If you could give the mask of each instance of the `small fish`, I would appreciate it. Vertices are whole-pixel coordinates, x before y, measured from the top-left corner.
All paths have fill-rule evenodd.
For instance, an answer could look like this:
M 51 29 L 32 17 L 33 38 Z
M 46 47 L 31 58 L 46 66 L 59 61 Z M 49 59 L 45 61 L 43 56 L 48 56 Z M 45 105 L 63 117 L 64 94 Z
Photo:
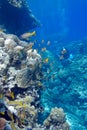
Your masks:
M 4 115 L 6 113 L 4 112 L 0 112 L 1 115 Z
M 49 40 L 47 43 L 48 47 L 51 43 Z
M 41 49 L 42 52 L 46 51 L 46 47 L 45 47 Z
M 42 83 L 40 82 L 39 81 L 37 85 L 39 86 L 42 86 Z
M 60 55 L 59 58 L 59 60 L 64 60 L 64 56 L 62 55 Z
M 66 54 L 67 52 L 67 51 L 63 46 L 62 52 L 61 50 L 61 54 Z
M 8 92 L 4 95 L 8 98 L 14 99 L 15 98 L 14 94 L 15 93 L 10 91 Z
M 34 42 L 29 42 L 29 46 L 28 44 L 24 49 L 25 52 L 29 50 L 30 48 L 31 50 L 34 45 Z
M 27 32 L 21 35 L 21 38 L 24 39 L 29 40 L 29 38 L 33 37 L 31 36 L 36 36 L 36 31 L 32 31 L 34 32 Z
M 45 41 L 44 40 L 43 38 L 41 42 L 43 45 Z
M 13 100 L 14 98 L 14 92 L 10 92 L 12 93 L 10 95 Z
M 32 43 L 31 41 L 28 46 L 28 49 L 32 49 L 32 48 L 34 45 L 33 41 Z
M 49 59 L 50 58 L 46 58 L 43 62 L 46 63 L 48 63 Z

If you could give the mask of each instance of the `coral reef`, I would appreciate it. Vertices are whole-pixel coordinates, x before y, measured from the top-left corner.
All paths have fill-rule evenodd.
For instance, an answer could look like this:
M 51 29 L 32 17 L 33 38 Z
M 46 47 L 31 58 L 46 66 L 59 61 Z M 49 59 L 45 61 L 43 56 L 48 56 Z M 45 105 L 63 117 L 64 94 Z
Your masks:
M 70 129 L 68 123 L 66 121 L 65 117 L 65 113 L 64 113 L 62 108 L 57 109 L 59 108 L 53 108 L 51 111 L 50 115 L 48 117 L 44 122 L 44 124 L 48 130 L 69 130 Z
M 49 62 L 47 65 L 46 69 L 42 68 L 44 69 L 45 80 L 43 82 L 44 85 L 47 85 L 46 91 L 42 92 L 41 99 L 41 101 L 43 105 L 45 108 L 45 113 L 49 112 L 49 109 L 47 109 L 50 105 L 50 109 L 55 106 L 59 106 L 64 107 L 67 113 L 69 120 L 71 117 L 70 123 L 71 121 L 71 128 L 74 129 L 87 129 L 86 120 L 86 114 L 87 116 L 85 109 L 86 111 L 87 105 L 87 84 L 87 53 L 84 53 L 84 55 L 78 52 L 76 55 L 75 54 L 73 58 L 69 63 L 67 59 L 66 63 L 68 64 L 64 65 L 64 64 L 62 65 L 61 61 L 55 59 L 49 51 L 47 55 L 47 58 L 48 56 L 49 60 L 54 61 L 50 63 L 52 63 L 53 64 L 51 67 Z M 79 126 L 77 125 L 76 127 L 75 122 L 78 122 L 76 123 L 81 125 Z M 55 61 L 56 64 L 54 65 L 53 63 Z M 87 49 L 87 48 L 83 48 L 86 49 Z M 78 48 L 77 49 L 78 51 Z
M 38 116 L 40 112 L 41 114 L 40 95 L 40 91 L 42 90 L 43 86 L 42 82 L 41 81 L 43 78 L 42 70 L 41 66 L 42 62 L 42 58 L 38 52 L 34 49 L 31 48 L 29 44 L 29 43 L 22 41 L 16 36 L 12 34 L 7 34 L 0 32 L 0 78 L 0 119 L 2 117 L 8 121 L 6 124 L 11 126 L 13 130 L 17 129 L 18 130 L 32 129 L 33 130 L 47 130 L 46 125 L 45 123 L 41 125 L 41 124 L 38 123 Z M 61 120 L 60 125 L 62 121 L 62 123 L 64 123 L 65 129 L 63 130 L 67 130 L 65 120 L 65 114 L 61 110 L 63 109 L 58 109 L 59 113 L 57 111 L 57 108 L 55 108 L 50 115 L 52 115 L 52 120 L 56 120 L 56 118 L 58 122 L 57 116 Z M 50 129 L 55 129 L 53 128 L 55 125 L 55 121 L 53 121 L 50 125 Z
M 15 7 L 21 8 L 23 5 L 24 0 L 7 0 L 9 4 L 10 4 Z
M 21 114 L 28 117 L 25 118 L 24 117 L 25 121 L 27 119 L 31 126 L 35 124 L 36 123 L 34 122 L 37 118 L 38 111 L 37 106 L 39 102 L 38 99 L 39 99 L 39 95 L 38 93 L 40 89 L 41 84 L 39 78 L 38 80 L 36 75 L 40 76 L 41 72 L 39 66 L 39 65 L 41 62 L 41 56 L 36 52 L 38 51 L 31 49 L 33 50 L 27 49 L 27 51 L 26 51 L 24 46 L 27 46 L 27 47 L 29 46 L 27 43 L 20 41 L 20 39 L 14 35 L 6 34 L 1 32 L 0 35 L 1 41 L 2 41 L 0 45 L 1 45 L 0 50 L 0 84 L 4 90 L 5 96 L 8 98 L 6 102 L 7 105 L 3 104 L 5 103 L 4 99 L 0 98 L 0 103 L 2 103 L 4 108 L 2 108 L 3 112 L 5 111 L 5 107 L 6 107 L 13 113 L 17 115 L 18 112 L 19 114 L 20 116 L 19 116 L 20 120 L 24 120 L 20 117 L 21 116 L 20 111 L 21 112 L 22 110 L 24 114 Z M 10 113 L 11 119 L 13 119 L 12 115 Z M 29 117 L 31 121 L 31 123 L 28 118 Z M 12 100 L 14 101 L 9 101 L 9 99 Z M 20 42 L 22 42 L 22 44 L 21 46 Z M 26 112 L 27 110 L 27 114 L 25 114 Z M 25 45 L 23 46 L 22 46 L 23 44 Z M 23 121 L 22 124 L 23 126 Z M 28 98 L 27 96 L 28 94 Z M 1 111 L 1 107 L 0 109 Z M 32 123 L 33 121 L 34 123 Z M 40 86 L 39 85 L 40 83 Z

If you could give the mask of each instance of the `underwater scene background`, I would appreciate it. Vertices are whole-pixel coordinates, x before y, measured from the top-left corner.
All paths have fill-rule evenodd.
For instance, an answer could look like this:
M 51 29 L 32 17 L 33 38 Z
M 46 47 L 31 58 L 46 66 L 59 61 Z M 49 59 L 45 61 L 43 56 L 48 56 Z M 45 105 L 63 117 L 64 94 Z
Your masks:
M 29 2 L 29 4 L 33 12 L 38 19 L 40 19 L 42 26 L 42 28 L 40 28 L 40 34 L 43 38 L 44 35 L 47 39 L 51 38 L 51 39 L 53 38 L 58 40 L 59 39 L 60 41 L 60 37 L 63 41 L 63 39 L 67 41 L 78 40 L 82 38 L 86 37 L 87 31 L 87 24 L 86 26 L 87 20 L 87 2 L 86 0 L 81 1 L 83 0 L 77 1 L 79 0 L 74 1 L 70 0 L 58 0 L 52 1 L 54 0 L 48 1 L 44 0 L 44 2 L 39 0 L 37 0 L 37 4 L 34 0 L 31 2 L 31 0 Z
M 13 106 L 14 108 L 8 108 L 13 112 L 15 108 L 20 118 L 17 118 L 19 123 L 18 124 L 19 127 L 16 126 L 17 130 L 23 129 L 24 130 L 83 130 L 87 130 L 87 1 L 85 0 L 37 0 L 0 0 L 0 62 L 0 84 L 4 91 L 3 92 L 8 100 L 6 100 L 7 104 Z M 63 112 L 61 115 L 64 117 L 63 121 L 53 121 L 58 119 L 51 117 L 52 108 L 55 108 L 54 113 L 56 113 L 56 107 L 58 108 L 63 108 L 66 115 L 66 119 Z M 0 109 L 0 118 L 4 110 Z M 66 125 L 61 126 L 64 123 L 69 124 L 70 128 Z M 4 102 L 1 97 L 0 97 L 0 103 Z M 14 124 L 11 124 L 12 128 L 14 129 Z M 3 93 L 0 89 L 0 96 Z M 23 111 L 19 110 L 23 107 Z M 5 106 L 7 113 L 7 106 Z M 59 112 L 63 111 L 59 109 Z M 48 117 L 50 114 L 50 120 Z M 12 93 L 10 94 L 8 90 Z M 21 117 L 22 123 L 20 120 Z M 20 125 L 23 124 L 23 127 Z M 35 124 L 31 122 L 37 123 Z
M 46 77 L 46 78 L 43 82 L 46 88 L 46 90 L 41 92 L 41 102 L 42 104 L 45 108 L 46 113 L 44 113 L 44 117 L 42 118 L 45 118 L 46 114 L 47 112 L 48 114 L 51 109 L 51 108 L 56 106 L 58 107 L 62 107 L 65 111 L 67 114 L 68 120 L 70 121 L 71 127 L 72 130 L 86 130 L 87 128 L 87 122 L 85 118 L 87 111 L 87 95 L 83 95 L 86 94 L 87 79 L 84 80 L 84 75 L 81 70 L 80 65 L 85 63 L 84 67 L 87 68 L 87 61 L 84 61 L 87 54 L 87 39 L 86 41 L 87 33 L 87 1 L 85 0 L 75 0 L 77 1 L 69 0 L 50 0 L 52 1 L 43 0 L 45 1 L 37 0 L 37 2 L 34 0 L 29 2 L 33 12 L 41 22 L 42 26 L 36 31 L 40 32 L 37 34 L 38 40 L 44 39 L 46 46 L 48 41 L 52 42 L 51 43 L 50 47 L 47 46 L 48 50 L 45 55 L 44 53 L 42 57 L 49 57 L 49 66 L 45 66 L 47 70 L 44 70 L 47 72 L 44 72 Z M 68 48 L 69 52 L 73 55 L 72 59 L 71 57 L 72 63 L 66 63 L 65 62 L 63 66 L 60 65 L 59 59 L 58 61 L 58 56 L 62 47 L 64 47 L 64 46 Z M 53 67 L 49 67 L 51 62 Z M 80 73 L 77 71 L 80 70 Z M 59 72 L 59 68 L 61 68 L 60 70 Z M 86 77 L 87 75 L 87 71 L 86 73 Z

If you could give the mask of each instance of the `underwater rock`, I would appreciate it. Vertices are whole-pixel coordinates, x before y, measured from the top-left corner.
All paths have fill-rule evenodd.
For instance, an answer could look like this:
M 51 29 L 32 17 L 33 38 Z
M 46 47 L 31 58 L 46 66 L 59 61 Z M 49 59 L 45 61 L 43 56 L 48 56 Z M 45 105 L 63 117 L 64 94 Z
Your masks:
M 48 66 L 44 65 L 44 68 L 48 67 L 47 71 L 46 69 L 44 69 L 44 76 L 46 80 L 43 80 L 45 86 L 47 86 L 45 91 L 41 93 L 41 102 L 43 105 L 45 110 L 44 115 L 49 111 L 49 106 L 51 107 L 56 106 L 60 106 L 64 108 L 68 116 L 71 112 L 72 113 L 71 117 L 69 116 L 68 118 L 71 124 L 70 124 L 71 129 L 82 129 L 80 128 L 81 126 L 83 130 L 87 129 L 87 124 L 83 125 L 84 121 L 84 118 L 82 121 L 82 117 L 81 115 L 85 116 L 86 115 L 87 103 L 86 105 L 87 99 L 87 53 L 83 55 L 76 52 L 74 52 L 78 54 L 76 56 L 75 54 L 73 58 L 70 63 L 68 61 L 66 66 L 60 64 L 62 63 L 58 60 L 58 56 L 55 62 L 52 66 L 53 67 L 51 71 L 51 66 L 49 66 L 49 62 L 48 61 Z M 46 55 L 45 58 L 48 57 L 50 62 L 51 59 L 51 64 L 55 59 L 54 60 L 49 52 L 48 53 L 50 55 Z M 57 130 L 60 128 L 52 126 L 51 128 L 54 130 L 57 129 Z M 75 47 L 73 50 L 73 51 L 77 49 L 77 44 L 75 43 L 76 45 L 72 46 Z M 75 126 L 75 123 L 77 124 L 80 124 L 80 126 Z M 87 44 L 87 40 L 86 43 L 85 47 L 87 50 L 86 46 Z M 56 64 L 58 66 L 53 66 Z M 68 49 L 71 51 L 71 48 Z M 45 109 L 48 108 L 48 111 Z M 44 53 L 46 54 L 48 52 Z M 78 123 L 75 122 L 80 122 Z M 75 119 L 74 117 L 75 115 Z M 72 116 L 72 120 L 71 118 Z M 85 127 L 86 125 L 86 129 Z M 44 119 L 44 116 L 43 117 Z M 49 125 L 49 122 L 48 123 Z
M 12 34 L 7 34 L 6 37 L 7 39 L 11 39 L 18 44 L 19 44 L 20 40 L 16 35 Z
M 36 19 L 27 5 L 27 4 L 26 0 L 0 0 L 0 25 L 4 27 L 2 28 L 5 28 L 7 32 L 19 35 L 19 36 L 24 33 L 36 27 L 40 26 L 40 24 L 38 20 Z
M 27 51 L 27 67 L 32 71 L 30 72 L 34 72 L 39 66 L 40 61 L 41 63 L 41 57 L 37 52 L 34 48 L 34 50 L 31 49 Z
M 4 43 L 5 48 L 8 50 L 13 50 L 16 45 L 17 45 L 15 41 L 11 39 L 6 39 Z
M 31 58 L 37 61 L 37 62 L 41 62 L 41 57 L 37 52 L 34 48 L 34 50 L 31 49 L 27 51 L 27 59 Z
M 9 4 L 10 4 L 15 7 L 18 7 L 19 8 L 23 6 L 23 1 L 25 0 L 7 0 Z
M 66 80 L 64 79 L 68 78 L 69 74 L 68 76 L 68 71 L 65 69 L 60 69 L 58 72 L 58 77 L 63 80 Z
M 30 86 L 30 82 L 29 82 L 31 78 L 32 80 L 32 75 L 28 67 L 27 67 L 23 69 L 18 71 L 17 76 L 16 74 L 16 79 L 18 87 L 22 88 L 26 88 Z
M 9 62 L 9 55 L 5 52 L 2 50 L 0 50 L 0 74 L 3 75 L 7 72 L 7 70 Z
M 0 38 L 0 47 L 3 47 L 4 45 L 4 38 Z
M 0 32 L 0 38 L 4 38 L 5 41 L 7 35 L 3 32 Z
M 53 108 L 51 111 L 50 115 L 48 117 L 44 122 L 44 126 L 45 125 L 47 129 L 51 130 L 52 128 L 54 130 L 54 128 L 57 128 L 55 130 L 62 129 L 63 130 L 70 130 L 69 124 L 66 122 L 65 114 L 62 108 Z
M 0 129 L 3 130 L 4 130 L 6 124 L 6 120 L 4 118 L 0 118 Z
M 22 49 L 24 48 L 20 47 L 17 46 L 16 48 L 15 46 L 13 51 L 10 50 L 9 53 L 10 60 L 9 58 L 10 62 L 10 65 L 15 67 L 16 69 L 21 67 L 22 61 L 26 56 Z

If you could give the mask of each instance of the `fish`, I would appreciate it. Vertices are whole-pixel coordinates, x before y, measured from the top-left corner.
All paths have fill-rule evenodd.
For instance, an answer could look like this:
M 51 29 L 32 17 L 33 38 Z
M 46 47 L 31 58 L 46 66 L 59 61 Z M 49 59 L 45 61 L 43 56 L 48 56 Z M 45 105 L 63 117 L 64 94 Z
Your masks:
M 0 112 L 1 115 L 4 115 L 6 113 L 4 112 Z
M 34 44 L 34 42 L 29 42 L 29 46 L 28 44 L 24 49 L 25 52 L 33 48 Z
M 39 81 L 37 85 L 39 86 L 42 86 L 42 83 L 40 82 Z
M 41 49 L 41 53 L 42 52 L 46 51 L 46 47 L 45 47 Z
M 32 31 L 34 32 L 27 32 L 23 34 L 20 36 L 22 39 L 29 40 L 29 38 L 33 37 L 31 36 L 36 36 L 36 31 Z
M 51 43 L 49 40 L 47 43 L 47 45 L 48 47 Z
M 63 46 L 62 52 L 61 50 L 61 54 L 66 54 L 67 52 L 67 51 Z
M 27 49 L 32 49 L 33 45 L 34 47 L 34 42 L 30 42 Z
M 14 96 L 14 91 L 13 93 L 12 91 L 10 95 L 12 99 L 16 98 Z
M 9 91 L 4 95 L 8 98 L 14 99 L 15 98 L 14 93 L 14 92 Z
M 43 62 L 46 63 L 48 63 L 49 59 L 50 58 L 46 58 Z
M 43 38 L 41 42 L 43 44 L 45 42 Z
M 59 60 L 64 60 L 64 56 L 62 55 L 60 55 L 59 58 Z

